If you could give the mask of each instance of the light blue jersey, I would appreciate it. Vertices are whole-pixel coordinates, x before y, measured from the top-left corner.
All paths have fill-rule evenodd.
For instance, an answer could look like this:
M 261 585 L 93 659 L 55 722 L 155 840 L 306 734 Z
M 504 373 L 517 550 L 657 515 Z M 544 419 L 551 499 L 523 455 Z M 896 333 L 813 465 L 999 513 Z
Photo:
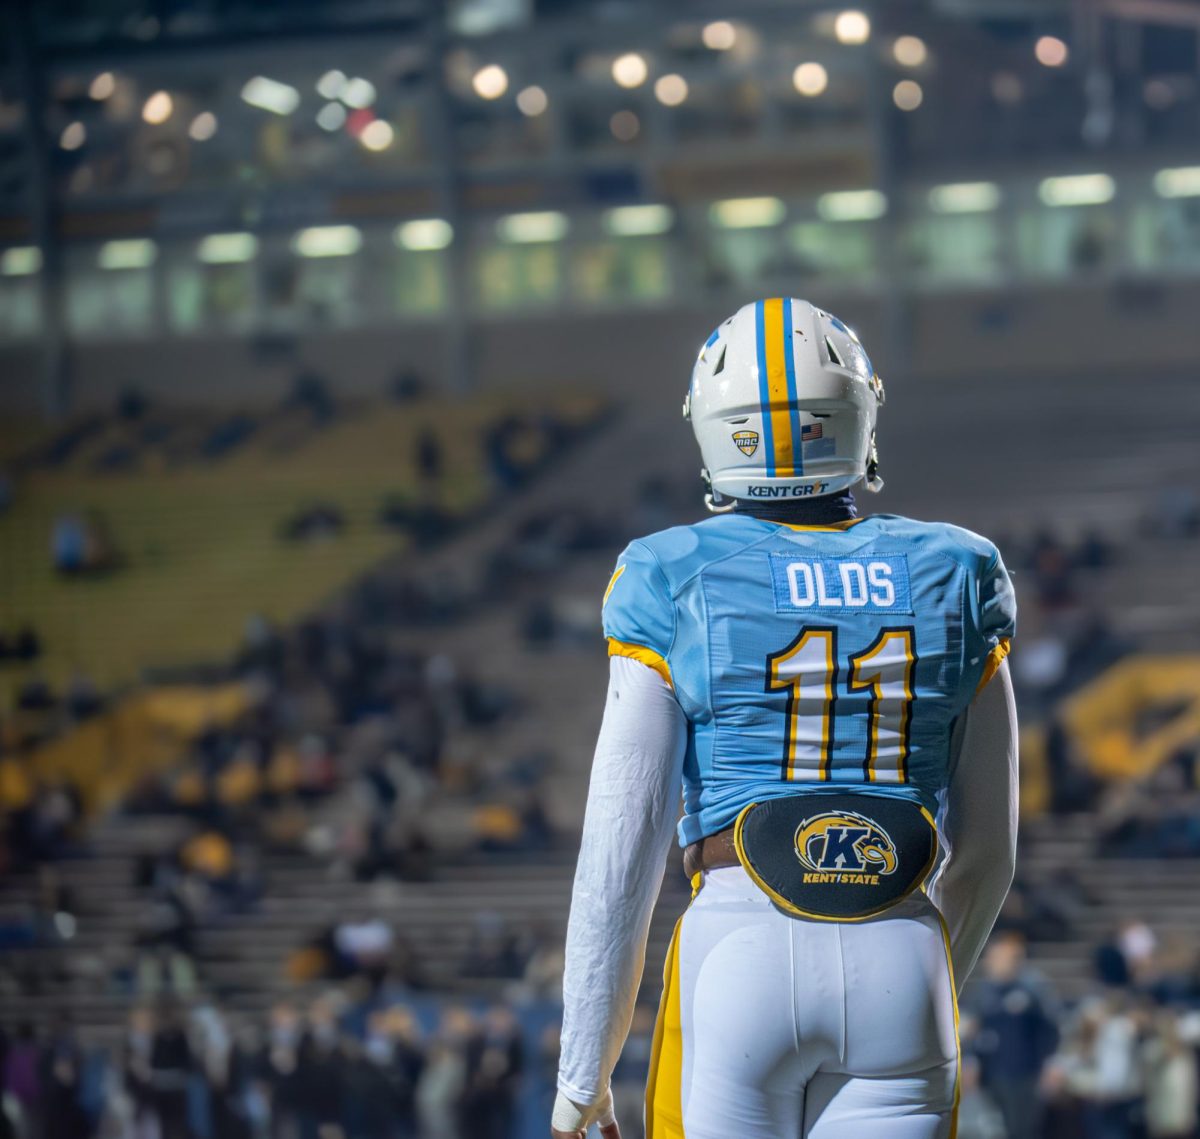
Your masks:
M 948 783 L 953 723 L 1002 661 L 1015 628 L 1015 598 L 997 549 L 984 538 L 954 526 L 880 514 L 829 526 L 794 526 L 731 513 L 635 541 L 622 553 L 605 596 L 603 619 L 611 653 L 640 659 L 667 677 L 689 722 L 680 845 L 723 830 L 752 802 L 799 793 L 857 790 L 912 799 L 936 815 L 939 794 Z

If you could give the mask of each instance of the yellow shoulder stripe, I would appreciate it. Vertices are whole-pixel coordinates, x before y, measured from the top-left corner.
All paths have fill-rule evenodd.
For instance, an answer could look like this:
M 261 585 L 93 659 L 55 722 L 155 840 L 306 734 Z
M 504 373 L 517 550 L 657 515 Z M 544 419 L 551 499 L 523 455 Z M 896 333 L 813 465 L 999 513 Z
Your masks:
M 1003 661 L 1009 653 L 1011 644 L 1010 638 L 1005 637 L 1000 639 L 990 652 L 985 663 L 981 678 L 977 686 L 976 693 L 982 690 L 995 674 Z
M 602 607 L 606 604 L 617 582 L 627 568 L 624 563 L 615 569 L 603 594 Z
M 649 667 L 660 674 L 669 686 L 674 687 L 668 663 L 660 654 L 646 647 L 621 641 L 610 637 L 608 641 L 608 653 L 609 657 L 620 656 L 635 660 Z

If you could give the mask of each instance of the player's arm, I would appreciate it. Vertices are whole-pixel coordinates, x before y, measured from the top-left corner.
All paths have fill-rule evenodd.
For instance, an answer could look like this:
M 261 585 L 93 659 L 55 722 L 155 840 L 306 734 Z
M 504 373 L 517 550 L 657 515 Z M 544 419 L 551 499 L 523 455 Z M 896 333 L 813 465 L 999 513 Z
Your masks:
M 971 578 L 964 615 L 964 681 L 974 692 L 957 725 L 952 741 L 950 770 L 941 835 L 950 853 L 930 893 L 946 919 L 957 983 L 962 986 L 982 951 L 1009 889 L 1014 873 L 1018 815 L 1018 760 L 1016 707 L 1006 658 L 1016 629 L 1016 600 L 1011 581 L 998 551 L 990 546 Z
M 1015 868 L 1019 786 L 1016 706 L 1007 661 L 1003 661 L 975 696 L 955 734 L 956 744 L 941 830 L 950 854 L 930 892 L 947 923 L 956 980 L 960 989 L 976 963 L 1008 893 Z
M 627 1035 L 642 974 L 650 919 L 678 811 L 688 724 L 667 679 L 653 666 L 616 654 L 610 660 L 610 678 L 604 717 L 595 753 L 568 928 L 563 992 L 564 1015 L 554 1134 L 582 1134 L 589 1122 L 611 1120 L 610 1076 Z

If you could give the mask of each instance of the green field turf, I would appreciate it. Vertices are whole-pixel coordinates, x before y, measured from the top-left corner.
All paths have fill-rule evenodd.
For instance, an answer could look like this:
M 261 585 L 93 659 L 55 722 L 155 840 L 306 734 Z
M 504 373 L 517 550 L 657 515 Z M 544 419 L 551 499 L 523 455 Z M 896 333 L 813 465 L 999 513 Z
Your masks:
M 404 539 L 374 522 L 380 506 L 389 495 L 416 495 L 415 440 L 422 425 L 431 424 L 442 442 L 445 476 L 438 492 L 444 508 L 457 512 L 479 507 L 489 492 L 479 445 L 480 428 L 490 414 L 514 402 L 493 399 L 464 405 L 383 406 L 359 409 L 322 433 L 296 439 L 264 434 L 216 465 L 153 469 L 118 475 L 92 474 L 83 461 L 62 472 L 36 472 L 20 480 L 16 502 L 0 518 L 0 627 L 9 632 L 28 620 L 44 642 L 44 656 L 34 667 L 0 669 L 0 706 L 9 707 L 14 687 L 33 671 L 60 686 L 77 667 L 105 688 L 136 680 L 142 668 L 222 659 L 238 644 L 248 615 L 258 612 L 278 621 L 294 619 L 380 559 L 403 549 Z M 51 570 L 51 530 L 56 514 L 90 509 L 101 512 L 126 565 L 111 575 L 95 579 L 63 579 Z M 277 536 L 284 518 L 317 501 L 338 506 L 348 523 L 340 536 L 316 542 L 288 543 Z

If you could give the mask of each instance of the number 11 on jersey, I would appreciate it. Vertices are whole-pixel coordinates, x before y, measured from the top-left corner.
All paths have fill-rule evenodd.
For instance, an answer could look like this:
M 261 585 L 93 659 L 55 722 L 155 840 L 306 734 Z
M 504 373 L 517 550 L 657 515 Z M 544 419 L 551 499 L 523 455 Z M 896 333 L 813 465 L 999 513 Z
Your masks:
M 787 692 L 782 777 L 786 780 L 832 781 L 836 733 L 839 667 L 836 626 L 806 626 L 786 648 L 767 657 L 766 690 Z M 915 669 L 917 661 L 914 630 L 910 627 L 884 629 L 866 649 L 848 658 L 847 695 L 867 695 L 867 743 L 864 758 L 836 774 L 838 782 L 906 782 L 912 702 L 915 698 Z

